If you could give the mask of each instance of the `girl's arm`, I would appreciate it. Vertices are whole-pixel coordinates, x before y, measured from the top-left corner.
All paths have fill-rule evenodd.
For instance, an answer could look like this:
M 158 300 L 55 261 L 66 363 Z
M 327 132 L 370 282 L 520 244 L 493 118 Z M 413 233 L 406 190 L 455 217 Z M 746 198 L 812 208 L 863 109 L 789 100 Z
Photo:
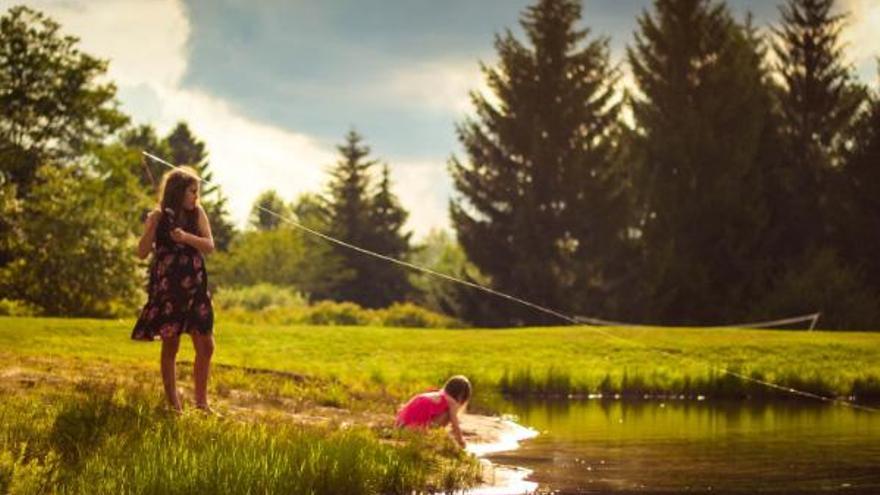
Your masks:
M 453 437 L 458 444 L 463 449 L 467 446 L 461 431 L 458 415 L 462 408 L 458 402 L 451 398 L 447 397 L 450 406 L 449 411 L 450 421 Z
M 201 205 L 196 206 L 198 217 L 198 228 L 199 232 L 203 236 L 199 236 L 186 232 L 179 228 L 172 231 L 172 238 L 175 242 L 179 242 L 187 244 L 197 249 L 204 255 L 210 254 L 214 249 L 214 243 L 210 225 L 207 215 Z
M 145 229 L 139 241 L 137 254 L 140 259 L 144 259 L 149 255 L 152 250 L 155 237 L 156 227 L 161 213 L 157 210 L 152 210 L 148 215 L 144 223 Z

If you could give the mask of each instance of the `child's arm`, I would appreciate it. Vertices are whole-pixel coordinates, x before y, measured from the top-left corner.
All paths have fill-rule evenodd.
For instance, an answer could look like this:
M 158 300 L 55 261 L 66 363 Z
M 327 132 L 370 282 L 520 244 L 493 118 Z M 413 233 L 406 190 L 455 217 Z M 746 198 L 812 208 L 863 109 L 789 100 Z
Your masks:
M 184 231 L 181 229 L 174 229 L 171 236 L 174 241 L 187 244 L 197 249 L 203 254 L 210 254 L 214 249 L 214 243 L 209 221 L 207 215 L 202 207 L 199 205 L 196 207 L 198 216 L 198 229 L 202 236 L 198 236 Z
M 159 218 L 161 214 L 158 210 L 153 210 L 148 215 L 144 223 L 145 229 L 139 241 L 137 254 L 140 259 L 144 259 L 149 255 L 152 250 L 153 244 L 155 240 L 155 233 Z
M 456 401 L 450 398 L 447 398 L 450 404 L 449 414 L 453 437 L 458 444 L 463 449 L 467 446 L 462 434 L 458 416 L 459 413 L 462 408 Z

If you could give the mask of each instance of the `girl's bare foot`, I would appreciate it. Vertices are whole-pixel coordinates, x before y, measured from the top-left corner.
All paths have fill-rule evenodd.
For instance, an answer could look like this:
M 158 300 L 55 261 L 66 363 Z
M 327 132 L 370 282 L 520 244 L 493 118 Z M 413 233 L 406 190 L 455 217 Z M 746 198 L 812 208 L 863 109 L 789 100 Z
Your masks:
M 204 414 L 209 416 L 220 417 L 221 415 L 215 411 L 207 404 L 196 404 L 195 406 L 198 410 Z

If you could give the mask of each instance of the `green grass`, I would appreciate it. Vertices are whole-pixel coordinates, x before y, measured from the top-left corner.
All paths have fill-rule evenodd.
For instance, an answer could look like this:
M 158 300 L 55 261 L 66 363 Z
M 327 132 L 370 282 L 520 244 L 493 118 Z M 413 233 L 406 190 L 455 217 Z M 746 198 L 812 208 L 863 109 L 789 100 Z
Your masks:
M 500 392 L 515 396 L 553 396 L 594 393 L 632 395 L 704 395 L 711 398 L 793 398 L 797 397 L 716 372 L 719 367 L 801 390 L 866 402 L 880 398 L 880 334 L 700 329 L 567 327 L 494 330 L 452 330 L 357 327 L 243 325 L 225 322 L 220 313 L 210 394 L 223 419 L 204 417 L 191 411 L 178 419 L 164 410 L 158 368 L 159 344 L 129 341 L 132 321 L 0 317 L 0 493 L 404 493 L 465 488 L 479 480 L 478 462 L 457 452 L 441 431 L 426 436 L 398 431 L 392 427 L 394 411 L 409 394 L 438 386 L 451 374 L 468 374 L 475 386 L 475 410 L 490 410 L 483 400 Z M 179 385 L 190 398 L 192 347 L 184 341 L 179 359 Z
M 725 329 L 603 328 L 600 333 L 587 327 L 567 327 L 494 330 L 436 330 L 367 327 L 257 326 L 225 323 L 220 314 L 214 362 L 237 367 L 293 372 L 339 385 L 334 388 L 321 385 L 330 402 L 344 403 L 352 397 L 380 395 L 400 400 L 411 393 L 438 386 L 448 375 L 464 373 L 474 380 L 478 394 L 497 390 L 516 395 L 560 395 L 596 393 L 702 395 L 712 398 L 786 397 L 790 395 L 716 372 L 722 367 L 763 380 L 816 393 L 867 400 L 880 399 L 880 333 L 854 332 L 805 332 Z M 0 349 L 13 349 L 20 355 L 55 355 L 87 360 L 148 363 L 158 360 L 158 345 L 127 340 L 132 322 L 64 319 L 0 318 Z M 192 352 L 184 342 L 180 359 L 191 359 Z
M 161 409 L 143 388 L 83 382 L 68 390 L 6 398 L 0 406 L 0 493 L 90 493 L 112 494 L 295 493 L 311 494 L 410 493 L 415 490 L 452 489 L 474 483 L 476 463 L 451 449 L 439 456 L 435 438 L 390 430 L 382 434 L 364 427 L 309 427 L 293 424 L 279 417 L 261 417 L 259 423 L 217 418 L 191 413 L 178 418 Z

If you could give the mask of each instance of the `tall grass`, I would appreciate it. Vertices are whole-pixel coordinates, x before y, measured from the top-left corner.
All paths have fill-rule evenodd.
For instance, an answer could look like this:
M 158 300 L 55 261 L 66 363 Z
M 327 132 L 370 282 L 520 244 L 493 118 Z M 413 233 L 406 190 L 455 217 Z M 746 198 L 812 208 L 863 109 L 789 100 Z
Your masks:
M 0 493 L 81 493 L 194 494 L 217 493 L 388 494 L 460 489 L 477 481 L 479 467 L 475 461 L 451 450 L 438 452 L 438 438 L 388 430 L 377 432 L 361 427 L 339 428 L 304 427 L 279 420 L 250 423 L 192 414 L 177 418 L 160 408 L 141 391 L 87 383 L 70 393 L 31 399 L 4 400 L 0 408 Z

